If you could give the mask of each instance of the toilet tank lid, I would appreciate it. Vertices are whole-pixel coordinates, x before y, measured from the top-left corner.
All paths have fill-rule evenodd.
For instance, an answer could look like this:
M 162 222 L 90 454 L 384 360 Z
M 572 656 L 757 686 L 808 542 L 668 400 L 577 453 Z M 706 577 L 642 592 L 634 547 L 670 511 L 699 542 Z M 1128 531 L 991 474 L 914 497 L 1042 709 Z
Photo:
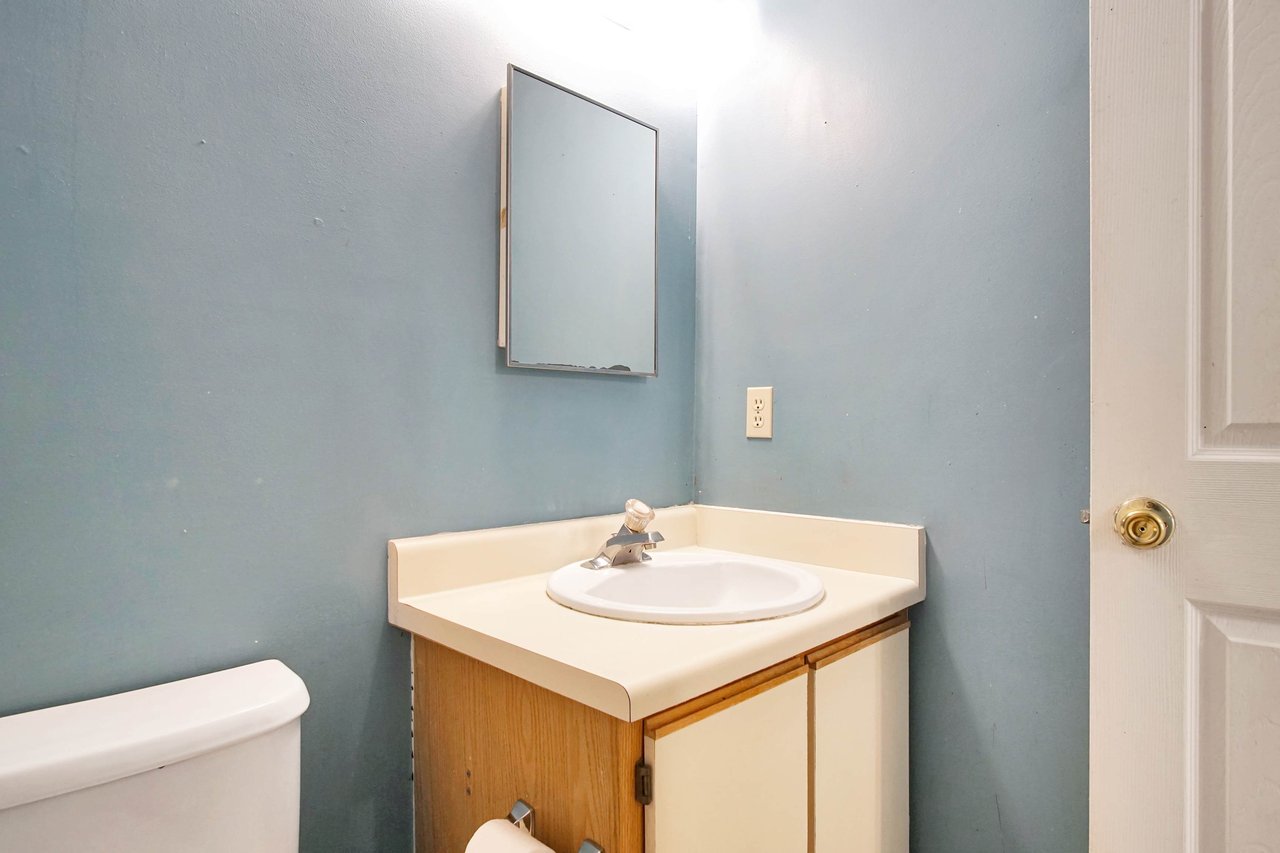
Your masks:
M 0 718 L 0 810 L 124 778 L 197 756 L 272 731 L 299 717 L 309 705 L 309 695 L 302 680 L 279 660 L 268 660 L 170 683 L 109 696 Z

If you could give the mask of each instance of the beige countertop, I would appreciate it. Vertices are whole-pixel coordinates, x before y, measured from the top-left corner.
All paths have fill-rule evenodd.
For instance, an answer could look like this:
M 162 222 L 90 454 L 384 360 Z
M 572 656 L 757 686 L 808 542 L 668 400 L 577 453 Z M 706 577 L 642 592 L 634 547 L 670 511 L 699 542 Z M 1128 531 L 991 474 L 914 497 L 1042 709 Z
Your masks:
M 923 599 L 924 530 L 919 527 L 713 507 L 687 506 L 662 509 L 654 526 L 668 537 L 663 550 L 720 550 L 799 562 L 822 578 L 827 596 L 812 609 L 776 619 L 724 625 L 662 625 L 615 620 L 580 613 L 549 600 L 544 589 L 551 570 L 588 555 L 620 522 L 620 515 L 396 540 L 389 547 L 389 615 L 391 623 L 626 721 L 638 720 L 869 625 Z

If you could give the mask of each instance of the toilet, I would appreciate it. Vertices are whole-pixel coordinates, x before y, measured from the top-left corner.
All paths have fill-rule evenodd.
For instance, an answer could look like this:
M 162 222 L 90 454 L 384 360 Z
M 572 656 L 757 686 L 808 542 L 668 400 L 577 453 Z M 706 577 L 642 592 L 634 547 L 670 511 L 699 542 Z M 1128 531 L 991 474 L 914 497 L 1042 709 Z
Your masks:
M 127 851 L 234 853 L 297 853 L 299 835 L 300 717 L 309 705 L 309 695 L 301 679 L 280 661 L 269 660 L 184 680 L 87 701 L 0 718 L 0 851 L 31 853 L 123 853 Z

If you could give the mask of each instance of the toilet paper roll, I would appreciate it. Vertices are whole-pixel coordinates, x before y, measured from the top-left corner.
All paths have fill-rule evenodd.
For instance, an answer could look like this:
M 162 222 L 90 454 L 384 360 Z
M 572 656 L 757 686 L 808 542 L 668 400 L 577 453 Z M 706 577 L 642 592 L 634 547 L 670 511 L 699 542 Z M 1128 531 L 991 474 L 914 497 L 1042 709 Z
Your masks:
M 536 840 L 529 833 L 504 819 L 493 819 L 480 826 L 471 838 L 466 847 L 465 853 L 555 853 L 550 848 Z

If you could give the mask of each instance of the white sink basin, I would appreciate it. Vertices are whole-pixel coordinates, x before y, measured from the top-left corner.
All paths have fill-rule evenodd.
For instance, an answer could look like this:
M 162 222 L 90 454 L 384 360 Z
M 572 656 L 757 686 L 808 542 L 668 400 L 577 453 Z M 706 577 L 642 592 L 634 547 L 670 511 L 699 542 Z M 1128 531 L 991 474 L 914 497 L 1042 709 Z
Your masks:
M 821 601 L 825 593 L 821 579 L 801 566 L 787 562 L 724 552 L 654 552 L 650 552 L 651 560 L 616 568 L 588 569 L 576 563 L 562 567 L 550 575 L 547 586 L 548 597 L 562 605 L 589 614 L 624 620 L 666 624 L 717 624 L 743 622 L 780 617 L 806 610 Z

